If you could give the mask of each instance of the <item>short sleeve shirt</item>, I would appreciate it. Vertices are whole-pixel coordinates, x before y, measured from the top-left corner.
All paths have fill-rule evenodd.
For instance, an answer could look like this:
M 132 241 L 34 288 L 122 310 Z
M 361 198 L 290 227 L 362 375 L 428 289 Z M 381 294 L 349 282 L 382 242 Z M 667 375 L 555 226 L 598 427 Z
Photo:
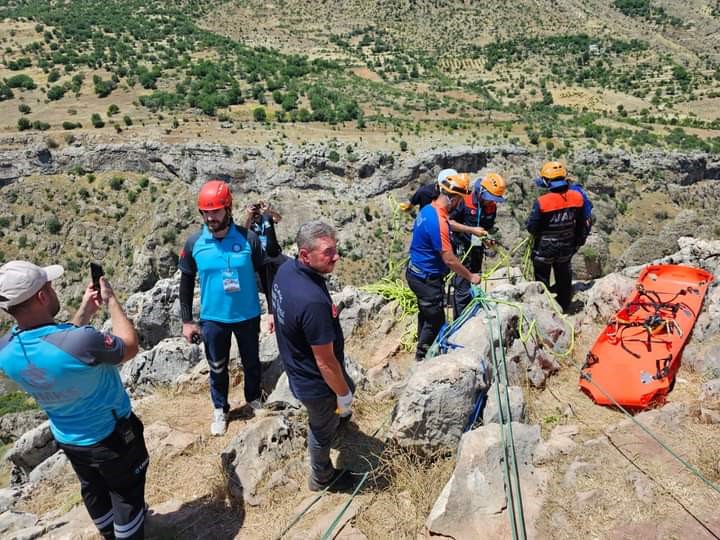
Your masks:
M 48 415 L 52 433 L 58 442 L 72 445 L 87 446 L 97 443 L 112 433 L 115 426 L 115 417 L 127 417 L 131 410 L 130 401 L 121 381 L 116 365 L 121 362 L 124 352 L 124 342 L 111 334 L 100 332 L 90 326 L 77 327 L 70 324 L 52 324 L 19 332 L 15 327 L 0 339 L 0 370 L 35 399 Z
M 338 312 L 327 289 L 323 277 L 295 259 L 287 262 L 281 266 L 276 275 L 272 288 L 272 300 L 278 346 L 293 395 L 299 400 L 318 399 L 335 395 L 331 388 L 325 382 L 317 365 L 312 346 L 332 343 L 335 356 L 339 362 L 348 384 L 352 387 L 352 383 L 345 370 L 344 363 L 344 337 L 339 321 Z
M 442 259 L 442 252 L 452 251 L 447 210 L 441 207 L 439 203 L 435 202 L 422 208 L 415 220 L 410 248 L 410 259 L 409 270 L 421 277 L 434 277 L 444 275 L 449 270 Z

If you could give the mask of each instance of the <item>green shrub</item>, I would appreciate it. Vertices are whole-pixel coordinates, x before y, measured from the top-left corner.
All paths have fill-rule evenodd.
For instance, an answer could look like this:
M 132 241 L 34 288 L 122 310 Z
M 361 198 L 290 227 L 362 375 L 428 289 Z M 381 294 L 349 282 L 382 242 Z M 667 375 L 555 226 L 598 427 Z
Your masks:
M 91 117 L 91 121 L 92 125 L 96 128 L 100 128 L 104 127 L 105 124 L 101 117 L 98 113 L 93 113 Z
M 17 126 L 18 130 L 21 131 L 31 129 L 32 125 L 32 124 L 29 119 L 25 118 L 26 117 L 22 117 L 18 119 Z
M 267 113 L 264 107 L 258 107 L 253 110 L 253 117 L 256 122 L 265 122 L 267 119 Z
M 127 126 L 132 126 L 133 124 L 133 122 L 130 116 L 128 115 L 124 115 L 123 120 L 124 124 Z
M 123 188 L 124 183 L 124 179 L 122 177 L 118 176 L 113 176 L 110 180 L 110 186 L 112 190 L 119 191 Z
M 60 85 L 54 85 L 48 90 L 47 94 L 48 100 L 55 101 L 63 98 L 65 94 L 65 88 Z
M 51 234 L 57 234 L 61 230 L 62 226 L 60 222 L 57 217 L 53 215 L 49 219 L 46 224 L 47 231 Z
M 19 112 L 23 114 L 27 114 L 31 113 L 31 107 L 25 103 L 21 103 L 18 107 Z
M 63 129 L 67 130 L 71 130 L 83 127 L 80 123 L 77 123 L 68 121 L 64 121 L 62 124 Z
M 120 111 L 119 107 L 115 104 L 111 104 L 108 108 L 107 112 L 107 116 L 110 117 L 120 112 Z
M 36 89 L 36 85 L 33 79 L 29 76 L 25 74 L 19 74 L 11 77 L 7 79 L 6 84 L 10 88 L 22 88 L 28 90 Z

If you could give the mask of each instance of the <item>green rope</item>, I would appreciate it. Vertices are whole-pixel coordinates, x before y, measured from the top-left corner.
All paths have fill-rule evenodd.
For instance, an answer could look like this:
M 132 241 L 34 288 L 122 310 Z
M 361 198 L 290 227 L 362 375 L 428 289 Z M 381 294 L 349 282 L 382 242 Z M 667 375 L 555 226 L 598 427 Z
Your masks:
M 333 521 L 325 531 L 321 537 L 321 540 L 326 540 L 330 539 L 334 528 L 338 525 L 342 518 L 342 517 L 352 503 L 359 490 L 360 490 L 369 476 L 369 471 L 363 474 L 363 476 L 351 495 L 343 505 Z

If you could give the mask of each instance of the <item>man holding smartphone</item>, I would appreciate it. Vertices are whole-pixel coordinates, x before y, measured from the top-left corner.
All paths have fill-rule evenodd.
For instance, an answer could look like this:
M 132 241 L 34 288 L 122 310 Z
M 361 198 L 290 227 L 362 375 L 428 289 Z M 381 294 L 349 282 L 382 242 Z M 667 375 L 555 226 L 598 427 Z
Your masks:
M 121 381 L 117 365 L 134 357 L 138 350 L 138 338 L 131 321 L 127 318 L 110 285 L 103 277 L 99 278 L 99 290 L 88 284 L 78 310 L 70 323 L 57 323 L 54 318 L 61 308 L 51 281 L 62 276 L 63 268 L 57 264 L 43 268 L 27 261 L 11 261 L 0 267 L 0 307 L 14 318 L 16 323 L 8 333 L 0 338 L 0 370 L 34 398 L 49 417 L 52 434 L 70 461 L 80 481 L 82 496 L 88 512 L 102 536 L 107 539 L 143 539 L 145 512 L 144 487 L 149 460 L 143 436 L 143 424 L 132 412 L 130 401 Z M 112 325 L 112 334 L 99 331 L 87 324 L 103 303 L 107 307 Z
M 232 215 L 232 195 L 228 184 L 220 180 L 211 180 L 202 186 L 198 198 L 198 207 L 204 223 L 203 227 L 188 238 L 180 255 L 179 267 L 181 271 L 180 300 L 184 337 L 191 343 L 201 335 L 210 368 L 210 388 L 214 411 L 210 430 L 212 435 L 219 436 L 226 433 L 229 409 L 229 378 L 228 367 L 231 339 L 234 334 L 237 342 L 244 372 L 244 391 L 246 402 L 254 409 L 261 408 L 261 368 L 259 358 L 260 309 L 256 273 L 264 291 L 268 294 L 268 285 L 272 280 L 269 258 L 279 254 L 279 250 L 266 254 L 257 235 L 252 231 L 234 223 Z M 200 323 L 193 322 L 192 305 L 196 276 L 200 283 Z

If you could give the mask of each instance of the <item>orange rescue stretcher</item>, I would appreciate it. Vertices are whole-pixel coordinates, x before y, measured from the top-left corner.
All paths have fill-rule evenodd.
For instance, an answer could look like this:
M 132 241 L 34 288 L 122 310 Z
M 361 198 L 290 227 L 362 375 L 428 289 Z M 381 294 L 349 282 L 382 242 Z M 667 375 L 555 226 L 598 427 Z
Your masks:
M 699 314 L 708 288 L 713 279 L 712 273 L 686 265 L 649 265 L 640 274 L 635 290 L 624 307 L 613 316 L 588 353 L 580 375 L 580 389 L 598 404 L 612 406 L 618 404 L 630 409 L 639 410 L 664 403 L 667 394 L 673 389 L 683 349 Z

